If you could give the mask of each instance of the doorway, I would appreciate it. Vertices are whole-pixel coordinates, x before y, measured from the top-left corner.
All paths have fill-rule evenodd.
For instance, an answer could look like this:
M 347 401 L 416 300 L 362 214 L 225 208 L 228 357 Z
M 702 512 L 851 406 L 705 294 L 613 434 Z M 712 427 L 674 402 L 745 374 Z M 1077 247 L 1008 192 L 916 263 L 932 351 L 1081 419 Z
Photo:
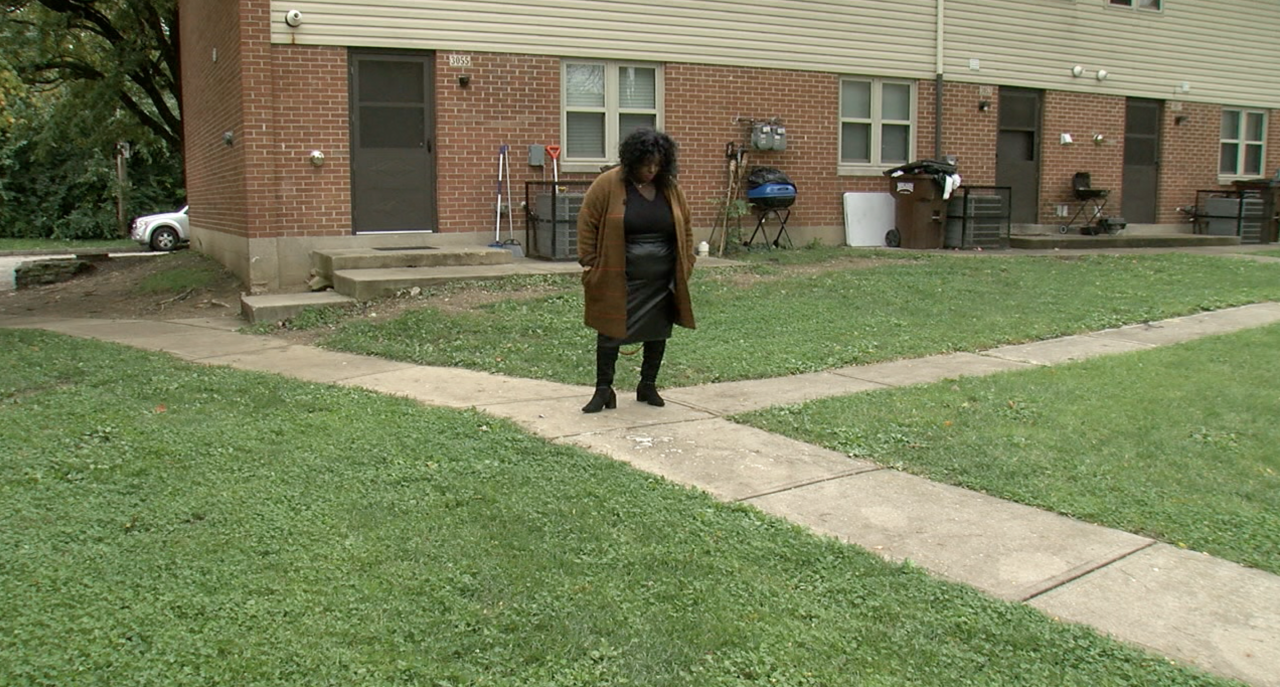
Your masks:
M 355 233 L 394 231 L 435 231 L 437 218 L 436 195 L 436 163 L 434 137 L 434 53 L 361 52 L 351 52 L 350 104 L 352 167 L 351 171 L 353 227 Z
M 1157 222 L 1160 143 L 1160 133 L 1162 118 L 1162 105 L 1160 101 L 1129 98 L 1126 102 L 1126 109 L 1121 211 L 1124 218 L 1129 224 L 1148 224 Z
M 1039 224 L 1039 204 L 1038 195 L 1040 183 L 1039 167 L 1040 163 L 1041 117 L 1043 95 L 1041 91 L 1001 87 L 999 93 L 998 128 L 996 171 L 996 185 L 1011 187 L 1011 222 L 1015 224 Z

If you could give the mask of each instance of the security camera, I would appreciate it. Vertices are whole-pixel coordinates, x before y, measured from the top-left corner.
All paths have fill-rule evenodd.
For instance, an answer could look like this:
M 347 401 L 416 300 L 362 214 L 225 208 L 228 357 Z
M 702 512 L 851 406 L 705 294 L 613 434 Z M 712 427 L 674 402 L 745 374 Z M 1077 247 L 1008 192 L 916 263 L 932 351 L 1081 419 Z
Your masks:
M 302 24 L 302 13 L 296 9 L 294 10 L 289 10 L 285 16 L 285 22 L 290 27 L 296 28 Z

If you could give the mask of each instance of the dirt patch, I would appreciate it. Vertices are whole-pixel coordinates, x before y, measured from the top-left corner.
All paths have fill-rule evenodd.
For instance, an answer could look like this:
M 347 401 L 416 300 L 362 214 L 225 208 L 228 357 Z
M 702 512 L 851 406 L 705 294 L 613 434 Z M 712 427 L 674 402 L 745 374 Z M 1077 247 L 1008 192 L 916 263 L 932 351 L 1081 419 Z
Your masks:
M 195 251 L 182 250 L 172 253 L 149 253 L 92 261 L 89 268 L 67 281 L 10 291 L 0 292 L 0 315 L 119 319 L 170 319 L 239 316 L 242 285 L 237 278 L 216 262 Z M 161 279 L 171 275 L 186 277 L 167 281 Z
M 67 281 L 0 293 L 0 315 L 82 318 L 162 320 L 209 317 L 239 318 L 242 286 L 237 277 L 215 261 L 195 251 L 183 250 L 172 253 L 152 253 L 91 262 L 92 268 Z M 489 282 L 457 282 L 358 304 L 338 319 L 392 320 L 405 311 L 429 306 L 459 313 L 501 300 L 537 298 L 580 288 L 574 279 L 532 278 Z M 817 263 L 764 265 L 764 269 L 726 269 L 718 276 L 742 287 L 786 277 L 840 270 L 865 269 L 886 263 L 883 259 L 851 257 Z M 298 343 L 310 343 L 332 331 L 333 325 L 292 330 L 289 323 L 277 323 L 270 334 Z M 208 275 L 195 286 L 188 286 L 180 279 L 176 287 L 149 291 L 159 280 L 176 273 L 198 273 Z

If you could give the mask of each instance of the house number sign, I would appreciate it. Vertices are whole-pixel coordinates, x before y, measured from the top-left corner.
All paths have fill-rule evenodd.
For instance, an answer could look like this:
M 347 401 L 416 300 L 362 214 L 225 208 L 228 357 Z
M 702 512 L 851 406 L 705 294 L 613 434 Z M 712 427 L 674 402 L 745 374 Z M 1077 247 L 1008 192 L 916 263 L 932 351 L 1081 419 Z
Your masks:
M 448 63 L 450 67 L 471 67 L 471 55 L 450 54 L 448 57 Z

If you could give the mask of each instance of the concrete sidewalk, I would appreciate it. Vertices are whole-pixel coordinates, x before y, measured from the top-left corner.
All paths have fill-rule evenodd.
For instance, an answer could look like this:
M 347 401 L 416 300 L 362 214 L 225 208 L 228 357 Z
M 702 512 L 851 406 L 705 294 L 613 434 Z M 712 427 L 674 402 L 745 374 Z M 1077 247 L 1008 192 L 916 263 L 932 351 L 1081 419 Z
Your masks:
M 474 407 L 512 420 L 549 440 L 584 447 L 729 501 L 740 501 L 897 561 L 909 559 L 944 578 L 970 585 L 996 597 L 1026 603 L 1062 620 L 1088 624 L 1105 633 L 1212 672 L 1265 687 L 1280 687 L 1280 577 L 1133 535 L 923 479 L 725 420 L 723 416 L 761 407 L 959 377 L 983 375 L 1133 351 L 1280 322 L 1280 303 L 1264 303 L 1083 335 L 993 349 L 977 354 L 961 353 L 839 369 L 821 373 L 666 390 L 667 408 L 655 408 L 621 397 L 618 409 L 588 416 L 578 410 L 591 393 L 589 388 L 457 369 L 418 366 L 294 345 L 274 338 L 235 333 L 244 322 L 234 318 L 175 320 L 169 322 L 0 318 L 0 326 L 43 329 L 164 352 L 195 362 L 277 373 L 305 380 L 354 386 L 450 407 Z

